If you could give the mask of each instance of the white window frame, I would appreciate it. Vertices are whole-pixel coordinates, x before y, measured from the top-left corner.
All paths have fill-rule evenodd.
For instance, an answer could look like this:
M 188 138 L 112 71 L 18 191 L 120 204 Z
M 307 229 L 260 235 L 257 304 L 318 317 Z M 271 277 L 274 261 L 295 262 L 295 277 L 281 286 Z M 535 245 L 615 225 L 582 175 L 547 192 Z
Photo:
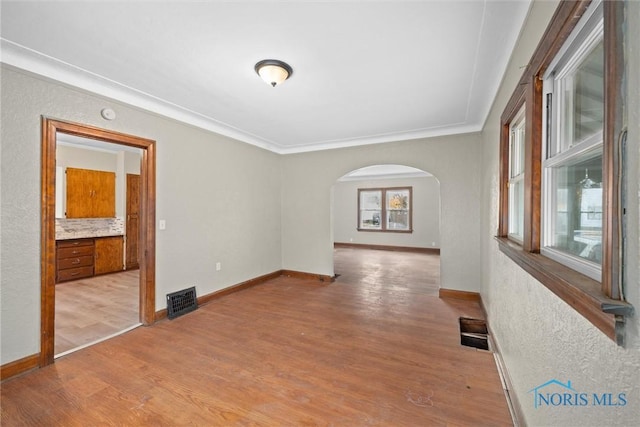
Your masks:
M 553 179 L 553 168 L 568 164 L 572 158 L 577 158 L 593 150 L 603 150 L 603 132 L 599 133 L 573 144 L 573 137 L 569 143 L 563 140 L 562 132 L 565 128 L 561 122 L 562 111 L 566 111 L 564 102 L 572 102 L 573 97 L 569 98 L 562 96 L 564 89 L 564 78 L 603 40 L 604 30 L 602 1 L 594 1 L 584 15 L 548 68 L 543 78 L 543 111 L 551 111 L 550 115 L 542 115 L 551 119 L 551 124 L 543 119 L 542 188 L 541 210 L 542 214 L 542 240 L 540 248 L 541 254 L 598 281 L 602 281 L 602 265 L 552 248 L 554 242 L 555 230 L 554 214 L 557 210 L 553 193 L 557 188 Z M 550 106 L 548 94 L 552 94 Z
M 525 161 L 524 157 L 525 143 L 525 130 L 526 126 L 525 105 L 523 105 L 518 112 L 512 121 L 509 127 L 509 176 L 508 180 L 509 194 L 508 198 L 509 202 L 509 214 L 508 237 L 522 244 L 524 237 L 524 196 L 523 194 L 522 202 L 516 198 L 513 189 L 520 185 L 521 192 L 524 192 Z M 520 233 L 515 232 L 513 228 L 518 228 Z M 514 169 L 518 171 L 514 173 Z

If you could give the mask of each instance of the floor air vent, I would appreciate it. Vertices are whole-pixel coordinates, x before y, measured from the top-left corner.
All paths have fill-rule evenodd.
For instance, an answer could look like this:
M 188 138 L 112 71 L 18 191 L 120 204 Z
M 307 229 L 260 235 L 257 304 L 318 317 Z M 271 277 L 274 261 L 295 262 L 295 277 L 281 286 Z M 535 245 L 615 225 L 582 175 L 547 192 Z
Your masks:
M 191 287 L 183 290 L 167 294 L 167 316 L 169 319 L 173 319 L 184 314 L 188 313 L 197 309 L 197 300 L 195 287 Z
M 485 320 L 472 318 L 460 317 L 459 319 L 460 325 L 461 345 L 472 347 L 483 350 L 489 350 L 487 325 Z

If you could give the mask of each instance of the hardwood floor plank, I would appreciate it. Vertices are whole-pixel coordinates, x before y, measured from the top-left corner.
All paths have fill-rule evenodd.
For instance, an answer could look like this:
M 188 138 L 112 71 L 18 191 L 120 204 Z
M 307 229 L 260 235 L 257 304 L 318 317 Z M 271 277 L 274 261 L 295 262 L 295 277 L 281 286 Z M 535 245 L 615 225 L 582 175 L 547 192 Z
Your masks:
M 342 264 L 342 274 L 333 284 L 285 276 L 215 300 L 184 316 L 140 328 L 58 359 L 54 365 L 2 383 L 2 425 L 64 426 L 81 425 L 173 426 L 178 425 L 215 426 L 358 426 L 362 425 L 397 426 L 506 426 L 512 424 L 492 354 L 459 345 L 458 316 L 482 317 L 478 302 L 437 298 L 437 287 L 421 274 L 422 258 L 403 259 L 363 252 L 361 264 Z M 390 269 L 402 274 L 396 276 L 382 268 L 360 268 L 371 260 L 371 255 L 403 267 Z
M 55 354 L 57 355 L 93 342 L 127 329 L 139 323 L 139 270 L 129 270 L 122 272 L 56 284 L 55 322 Z

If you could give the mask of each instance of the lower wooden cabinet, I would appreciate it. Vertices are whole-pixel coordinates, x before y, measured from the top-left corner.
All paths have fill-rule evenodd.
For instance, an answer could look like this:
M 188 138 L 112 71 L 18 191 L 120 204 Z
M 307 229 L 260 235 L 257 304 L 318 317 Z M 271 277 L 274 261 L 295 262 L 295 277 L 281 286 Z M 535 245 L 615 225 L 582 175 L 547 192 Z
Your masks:
M 94 239 L 74 239 L 68 240 L 58 241 L 56 245 L 56 282 L 79 279 L 94 276 Z
M 115 237 L 104 237 L 95 239 L 95 262 L 94 267 L 96 275 L 114 272 L 123 270 L 123 236 L 117 236 Z
M 124 249 L 122 236 L 115 236 L 111 237 L 105 237 L 56 241 L 56 283 L 90 277 L 96 275 L 122 271 L 124 267 L 123 262 L 123 253 Z

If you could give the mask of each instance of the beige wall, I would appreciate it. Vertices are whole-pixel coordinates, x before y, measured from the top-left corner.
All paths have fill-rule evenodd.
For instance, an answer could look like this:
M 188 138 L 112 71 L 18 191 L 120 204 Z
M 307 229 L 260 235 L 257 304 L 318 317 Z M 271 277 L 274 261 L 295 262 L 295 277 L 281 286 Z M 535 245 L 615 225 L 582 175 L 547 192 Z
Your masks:
M 104 171 L 116 172 L 118 160 L 116 152 L 108 152 L 86 149 L 63 145 L 58 145 L 56 149 L 56 166 L 66 168 L 68 167 Z
M 468 134 L 443 137 L 288 155 L 283 158 L 282 212 L 283 234 L 283 267 L 287 269 L 333 275 L 333 227 L 331 189 L 338 179 L 349 172 L 367 166 L 382 164 L 400 164 L 431 172 L 440 183 L 441 211 L 440 243 L 441 255 L 441 287 L 469 291 L 480 291 L 480 242 L 479 238 L 480 216 L 480 175 L 481 142 L 479 134 Z
M 500 252 L 494 239 L 497 228 L 498 208 L 498 194 L 499 122 L 501 114 L 522 73 L 522 65 L 527 63 L 554 12 L 557 2 L 536 1 L 509 65 L 508 71 L 482 133 L 483 154 L 482 201 L 482 298 L 488 312 L 490 326 L 498 343 L 514 388 L 510 392 L 518 401 L 528 425 L 625 426 L 637 425 L 640 415 L 640 361 L 639 316 L 628 319 L 626 328 L 627 348 L 619 347 L 569 306 Z M 638 184 L 640 178 L 638 164 L 640 153 L 639 97 L 640 1 L 628 2 L 630 42 L 627 48 L 629 77 L 628 85 L 629 113 L 628 190 L 626 196 L 629 201 L 627 215 L 630 228 L 627 233 L 627 298 L 638 309 L 640 305 L 639 287 Z M 577 392 L 591 393 L 627 393 L 628 404 L 624 407 L 534 407 L 532 389 L 552 379 L 564 382 L 570 381 Z
M 478 290 L 480 266 L 479 216 L 468 215 L 479 207 L 480 145 L 479 134 L 473 134 L 282 156 L 205 131 L 148 113 L 3 66 L 1 70 L 2 97 L 1 244 L 2 349 L 1 364 L 39 352 L 40 244 L 40 119 L 43 115 L 105 128 L 157 140 L 157 218 L 166 220 L 167 230 L 158 230 L 156 245 L 156 310 L 165 307 L 165 293 L 195 285 L 199 296 L 282 268 L 322 274 L 333 274 L 331 207 L 331 190 L 337 179 L 350 171 L 366 166 L 385 163 L 403 164 L 432 172 L 440 182 L 442 219 L 441 228 L 441 268 L 442 286 L 454 289 Z M 104 121 L 99 112 L 106 107 L 112 107 L 118 115 L 115 121 Z M 222 262 L 222 271 L 215 272 L 215 262 Z
M 0 260 L 2 268 L 1 287 L 1 364 L 40 352 L 40 115 L 101 127 L 157 140 L 157 219 L 166 219 L 167 228 L 156 233 L 156 309 L 164 308 L 167 293 L 195 285 L 199 296 L 281 268 L 280 189 L 280 157 L 276 154 L 171 120 L 38 78 L 3 66 L 1 70 L 2 138 L 1 165 L 1 223 Z M 103 121 L 99 112 L 106 107 L 112 107 L 118 115 L 114 121 Z M 215 271 L 215 262 L 222 262 L 222 271 Z
M 378 180 L 350 181 L 338 182 L 333 186 L 333 233 L 335 242 L 427 248 L 439 248 L 440 236 L 439 228 L 440 222 L 440 203 L 439 184 L 436 177 L 430 177 Z M 381 188 L 411 186 L 413 196 L 412 205 L 413 233 L 393 233 L 357 231 L 358 205 L 358 188 Z
M 333 275 L 332 247 L 334 228 L 332 189 L 339 177 L 361 167 L 385 163 L 403 164 L 431 172 L 441 183 L 441 287 L 481 292 L 496 337 L 515 388 L 510 392 L 517 398 L 529 425 L 634 425 L 640 416 L 638 377 L 640 370 L 639 316 L 629 319 L 627 329 L 628 348 L 619 347 L 498 251 L 494 238 L 497 227 L 498 182 L 498 118 L 554 10 L 556 2 L 536 1 L 482 134 L 470 134 L 280 156 L 229 139 L 6 68 L 2 68 L 2 118 L 0 232 L 2 364 L 39 352 L 40 254 L 39 230 L 40 190 L 40 115 L 45 115 L 133 134 L 157 140 L 157 218 L 167 220 L 167 230 L 157 232 L 157 309 L 164 307 L 164 294 L 196 284 L 199 296 L 280 268 Z M 627 269 L 625 274 L 628 301 L 640 308 L 639 191 L 640 133 L 639 78 L 640 2 L 629 2 L 629 110 L 628 197 Z M 623 408 L 569 408 L 533 409 L 530 389 L 552 378 L 569 381 L 582 392 L 628 392 L 629 404 Z M 99 111 L 108 106 L 119 114 L 113 122 L 102 121 Z M 222 262 L 222 271 L 215 272 L 215 262 Z
M 114 172 L 116 173 L 116 217 L 124 218 L 126 214 L 126 174 L 140 174 L 140 168 L 141 154 L 128 151 L 120 151 L 108 152 L 64 145 L 58 145 L 56 149 L 56 166 L 64 170 L 68 167 Z M 63 218 L 66 206 L 66 175 L 62 172 L 56 179 L 56 218 Z

